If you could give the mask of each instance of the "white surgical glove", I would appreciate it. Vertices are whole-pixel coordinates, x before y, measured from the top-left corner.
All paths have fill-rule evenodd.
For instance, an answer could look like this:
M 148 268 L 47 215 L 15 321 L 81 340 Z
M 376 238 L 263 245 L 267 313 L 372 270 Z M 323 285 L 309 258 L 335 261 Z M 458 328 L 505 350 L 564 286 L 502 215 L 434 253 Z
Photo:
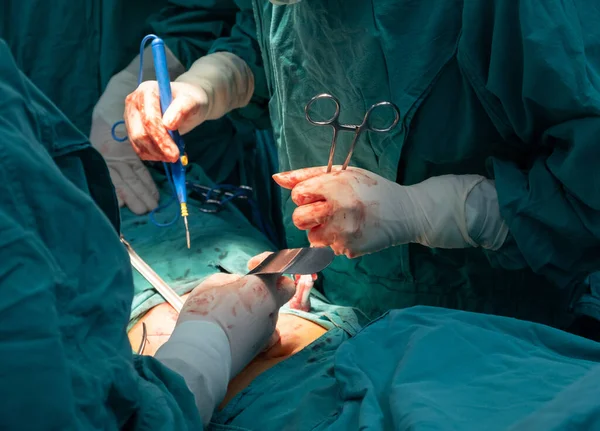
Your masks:
M 291 279 L 275 275 L 242 277 L 228 274 L 217 274 L 208 278 L 191 292 L 182 309 L 172 336 L 156 353 L 155 358 L 182 376 L 190 390 L 194 394 L 199 411 L 205 425 L 209 422 L 213 411 L 224 398 L 229 381 L 236 375 L 262 350 L 267 346 L 275 331 L 279 309 L 284 304 L 294 295 L 295 287 Z
M 500 215 L 496 191 L 493 182 L 477 175 L 451 175 L 434 177 L 413 186 L 402 186 L 366 170 L 350 167 L 343 172 L 338 165 L 329 174 L 325 167 L 309 168 L 273 175 L 274 180 L 281 186 L 292 190 L 292 200 L 298 206 L 293 214 L 293 222 L 300 230 L 308 230 L 308 238 L 312 246 L 330 246 L 336 254 L 343 254 L 350 258 L 376 252 L 392 246 L 410 243 L 417 243 L 434 248 L 450 248 L 481 247 L 492 250 L 499 249 L 507 237 L 508 229 Z
M 95 107 L 93 112 L 90 139 L 91 144 L 99 151 L 107 163 L 113 183 L 115 187 L 120 207 L 125 205 L 136 214 L 144 214 L 158 207 L 159 192 L 147 169 L 136 154 L 129 141 L 119 142 L 113 139 L 111 129 L 116 122 L 123 120 L 126 96 L 137 88 L 140 59 L 139 54 L 125 69 L 112 77 Z M 143 80 L 149 80 L 155 79 L 154 67 L 151 46 L 144 51 Z M 184 68 L 172 53 L 166 48 L 167 61 L 170 77 L 174 79 L 184 72 Z M 116 131 L 119 136 L 125 135 L 125 127 L 121 126 Z
M 127 97 L 125 107 L 125 120 L 131 143 L 139 157 L 144 160 L 175 162 L 179 157 L 179 150 L 169 135 L 168 130 L 177 130 L 183 135 L 207 120 L 212 120 L 220 118 L 231 110 L 247 105 L 254 91 L 254 76 L 245 61 L 233 54 L 225 52 L 218 52 L 199 58 L 187 72 L 177 78 L 171 85 L 173 100 L 163 117 L 160 108 L 158 86 L 156 81 L 145 82 Z

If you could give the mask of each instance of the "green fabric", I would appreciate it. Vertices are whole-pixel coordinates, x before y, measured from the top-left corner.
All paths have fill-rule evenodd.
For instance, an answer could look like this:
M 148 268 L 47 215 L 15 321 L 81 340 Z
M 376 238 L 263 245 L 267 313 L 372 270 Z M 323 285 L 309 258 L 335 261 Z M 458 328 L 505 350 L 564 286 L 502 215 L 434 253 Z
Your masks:
M 247 263 L 250 258 L 265 251 L 275 249 L 261 233 L 254 229 L 247 220 L 232 204 L 228 204 L 218 213 L 205 213 L 200 211 L 200 202 L 190 199 L 187 204 L 190 214 L 188 218 L 191 237 L 191 250 L 187 249 L 182 219 L 170 227 L 158 227 L 151 223 L 148 216 L 137 216 L 127 210 L 122 211 L 122 233 L 140 257 L 168 284 L 180 295 L 186 294 L 208 276 L 221 271 L 239 274 L 248 273 Z M 165 301 L 138 272 L 134 270 L 134 296 L 129 327 L 133 326 L 147 310 Z M 187 180 L 210 187 L 213 185 L 200 167 L 196 166 L 187 175 Z M 161 205 L 169 202 L 172 196 L 169 186 L 164 177 L 154 172 L 154 177 L 162 193 Z M 156 215 L 156 220 L 162 223 L 172 220 L 178 209 L 178 205 L 174 204 Z
M 166 0 L 152 0 L 141 2 L 133 2 L 125 0 L 105 0 L 100 2 L 92 0 L 71 1 L 61 0 L 50 2 L 41 0 L 3 1 L 3 15 L 0 21 L 0 37 L 6 40 L 19 67 L 45 95 L 49 97 L 86 136 L 91 128 L 91 116 L 93 108 L 111 77 L 127 65 L 139 51 L 139 43 L 149 28 L 145 24 L 147 17 L 165 4 Z
M 360 139 L 351 163 L 408 186 L 442 174 L 481 174 L 495 178 L 503 216 L 511 229 L 511 239 L 497 254 L 474 250 L 434 250 L 415 245 L 401 246 L 358 259 L 337 258 L 322 276 L 324 294 L 334 303 L 354 305 L 374 316 L 385 310 L 419 304 L 442 306 L 518 317 L 560 326 L 571 321 L 570 308 L 585 275 L 600 267 L 600 225 L 597 164 L 600 152 L 596 137 L 600 131 L 600 55 L 600 11 L 589 1 L 510 2 L 482 0 L 370 1 L 348 6 L 339 2 L 308 1 L 290 6 L 274 6 L 265 1 L 240 0 L 238 4 L 247 15 L 253 7 L 256 29 L 249 22 L 236 34 L 257 35 L 265 69 L 266 92 L 259 84 L 255 97 L 264 96 L 247 109 L 260 110 L 268 100 L 282 171 L 326 164 L 332 130 L 307 124 L 303 109 L 310 97 L 326 91 L 341 99 L 341 122 L 359 122 L 370 105 L 381 100 L 392 100 L 401 110 L 401 125 L 389 134 L 371 134 Z M 306 235 L 294 227 L 290 216 L 295 207 L 287 191 L 282 192 L 288 246 L 307 245 Z M 255 64 L 251 43 L 235 43 L 226 48 Z M 340 135 L 335 163 L 342 162 L 351 136 Z
M 154 32 L 162 38 L 183 65 L 188 68 L 199 58 L 208 52 L 217 38 L 229 36 L 235 21 L 238 9 L 233 0 L 171 0 L 165 2 L 165 7 L 150 17 L 148 23 Z
M 6 44 L 0 39 L 0 92 L 3 98 L 0 108 L 0 278 L 3 293 L 0 308 L 3 324 L 0 330 L 0 390 L 4 395 L 0 410 L 0 429 L 58 429 L 63 430 L 116 429 L 163 430 L 201 429 L 202 425 L 193 398 L 182 378 L 167 369 L 151 358 L 133 358 L 125 329 L 130 313 L 133 291 L 132 272 L 127 254 L 118 238 L 118 211 L 116 198 L 105 163 L 83 135 L 18 69 Z
M 277 364 L 256 378 L 221 410 L 215 413 L 208 429 L 217 431 L 270 430 L 323 431 L 369 430 L 428 431 L 432 430 L 455 431 L 533 431 L 600 430 L 600 410 L 597 395 L 600 378 L 600 344 L 547 326 L 509 318 L 445 309 L 419 306 L 390 312 L 370 324 L 353 337 L 336 327 L 290 358 Z
M 272 179 L 272 175 L 279 172 L 277 151 L 272 130 L 255 130 L 254 140 L 246 146 L 245 157 L 245 162 L 241 170 L 240 177 L 238 183 L 248 185 L 254 189 L 254 199 L 265 227 L 260 228 L 268 238 L 272 242 L 279 248 L 285 248 L 285 232 L 283 224 L 281 208 L 281 198 L 279 186 Z M 241 207 L 245 214 L 251 221 L 257 216 L 249 212 L 250 208 L 247 204 Z
M 290 308 L 289 303 L 285 304 L 280 310 L 280 314 L 287 314 L 294 315 L 315 323 L 322 327 L 328 331 L 337 327 L 340 328 L 349 335 L 353 336 L 369 323 L 369 319 L 359 310 L 355 308 L 340 306 L 331 303 L 317 290 L 313 289 L 310 293 L 310 311 L 307 312 Z

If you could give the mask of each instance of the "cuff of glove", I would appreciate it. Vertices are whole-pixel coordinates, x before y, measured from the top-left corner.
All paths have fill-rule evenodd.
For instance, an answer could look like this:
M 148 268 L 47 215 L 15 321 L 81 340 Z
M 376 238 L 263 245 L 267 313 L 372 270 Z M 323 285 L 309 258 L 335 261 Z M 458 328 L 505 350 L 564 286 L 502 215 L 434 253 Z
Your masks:
M 182 376 L 188 387 L 195 397 L 197 407 L 205 425 L 209 423 L 214 410 L 223 399 L 226 393 L 231 374 L 232 357 L 228 339 L 224 331 L 216 323 L 201 321 L 188 321 L 177 325 L 169 340 L 157 351 L 155 358 L 169 368 Z
M 509 232 L 508 227 L 501 216 L 495 183 L 491 180 L 484 180 L 479 183 L 470 191 L 465 202 L 465 214 L 468 233 L 471 239 L 479 246 L 485 249 L 495 251 L 501 248 L 505 241 Z
M 234 54 L 227 52 L 216 52 L 196 60 L 189 70 L 178 78 L 177 82 L 184 82 L 203 89 L 208 94 L 208 111 L 205 120 L 212 120 L 220 118 L 232 110 L 246 106 L 249 102 L 254 91 L 254 76 L 246 62 Z

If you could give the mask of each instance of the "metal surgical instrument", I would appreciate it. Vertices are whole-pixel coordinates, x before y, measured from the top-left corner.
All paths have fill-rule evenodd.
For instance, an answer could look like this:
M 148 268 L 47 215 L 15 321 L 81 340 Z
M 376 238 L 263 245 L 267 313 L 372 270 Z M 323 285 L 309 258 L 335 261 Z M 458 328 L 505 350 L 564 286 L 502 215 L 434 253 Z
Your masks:
M 147 330 L 145 322 L 142 322 L 142 337 L 139 348 L 138 349 L 137 354 L 140 355 L 143 353 L 147 340 Z
M 387 101 L 379 102 L 371 106 L 367 111 L 361 124 L 355 125 L 342 124 L 339 122 L 340 110 L 340 103 L 337 98 L 327 93 L 323 93 L 312 98 L 305 106 L 305 114 L 307 121 L 314 125 L 325 126 L 332 126 L 333 133 L 327 169 L 328 174 L 332 169 L 333 161 L 337 139 L 338 131 L 351 131 L 355 133 L 348 154 L 342 167 L 342 171 L 346 169 L 350 161 L 357 142 L 363 131 L 368 131 L 382 133 L 391 131 L 398 123 L 400 118 L 400 114 L 398 108 L 392 103 Z M 321 99 L 328 99 L 334 101 L 336 108 L 334 114 L 329 119 L 322 121 L 314 120 L 310 113 L 311 107 L 313 103 Z M 394 113 L 395 117 L 392 123 L 388 127 L 382 128 L 377 128 L 369 124 L 374 110 L 377 108 L 386 106 L 391 108 Z
M 235 200 L 247 200 L 252 199 L 253 188 L 244 185 L 236 186 L 223 185 L 220 187 L 210 187 L 188 181 L 187 185 L 192 194 L 195 192 L 201 199 L 201 204 L 198 208 L 201 212 L 208 213 L 217 213 L 223 209 L 224 205 L 229 202 Z M 189 197 L 193 197 L 191 193 Z
M 320 272 L 330 265 L 336 255 L 330 247 L 313 247 L 308 248 L 286 249 L 275 252 L 266 257 L 261 263 L 246 275 L 275 274 L 288 274 L 301 275 L 312 274 Z
M 129 243 L 121 236 L 121 240 L 128 252 L 132 265 L 162 296 L 177 312 L 180 312 L 183 306 L 183 301 L 175 291 L 147 264 L 140 257 L 133 249 Z

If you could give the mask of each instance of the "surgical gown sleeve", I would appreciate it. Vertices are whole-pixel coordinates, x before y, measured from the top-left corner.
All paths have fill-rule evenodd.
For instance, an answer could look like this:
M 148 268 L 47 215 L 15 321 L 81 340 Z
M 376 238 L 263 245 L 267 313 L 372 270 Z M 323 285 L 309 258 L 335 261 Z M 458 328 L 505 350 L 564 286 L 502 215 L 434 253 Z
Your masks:
M 211 0 L 202 2 L 191 0 L 171 0 L 160 12 L 153 15 L 149 18 L 149 25 L 158 36 L 162 38 L 170 49 L 184 66 L 187 70 L 198 58 L 207 54 L 215 40 L 229 33 L 235 21 L 238 8 L 233 0 Z
M 589 273 L 600 268 L 600 87 L 600 11 L 595 2 L 581 0 L 565 1 L 551 0 L 542 2 L 522 1 L 466 2 L 462 21 L 470 24 L 464 27 L 458 55 L 465 72 L 510 151 L 524 155 L 519 161 L 497 158 L 491 161 L 502 215 L 509 227 L 510 234 L 506 243 L 498 252 L 487 252 L 492 263 L 511 268 L 529 267 L 564 287 L 580 281 Z
M 106 166 L 97 152 L 91 148 L 86 138 L 17 68 L 6 44 L 0 40 L 0 160 L 0 338 L 0 429 L 199 429 L 201 422 L 192 397 L 182 377 L 169 370 L 152 358 L 134 360 L 125 329 L 130 315 L 133 290 L 132 269 L 126 252 L 120 243 L 116 223 L 106 216 L 118 210 Z M 107 206 L 104 212 L 98 207 L 102 202 Z
M 230 113 L 234 118 L 243 118 L 251 121 L 260 129 L 270 128 L 270 121 L 268 109 L 269 93 L 265 69 L 268 65 L 264 64 L 258 40 L 256 23 L 251 1 L 245 0 L 236 0 L 239 10 L 236 17 L 236 21 L 229 36 L 220 38 L 213 43 L 210 52 L 230 52 L 244 60 L 253 73 L 254 79 L 254 92 L 249 104 L 245 107 L 236 110 Z

